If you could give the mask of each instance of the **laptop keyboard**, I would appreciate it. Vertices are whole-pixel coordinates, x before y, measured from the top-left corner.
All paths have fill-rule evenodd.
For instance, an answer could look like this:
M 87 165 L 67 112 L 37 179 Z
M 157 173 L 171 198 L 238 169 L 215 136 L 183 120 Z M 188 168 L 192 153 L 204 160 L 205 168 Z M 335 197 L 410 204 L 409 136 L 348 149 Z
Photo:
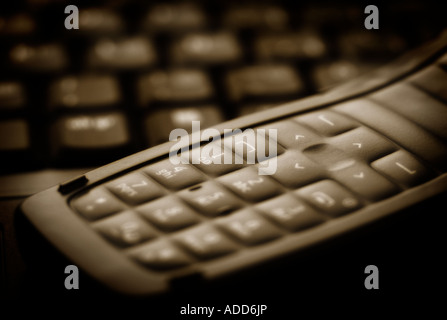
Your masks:
M 242 115 L 248 114 L 321 91 L 382 65 L 412 48 L 437 36 L 444 25 L 441 12 L 430 12 L 429 6 L 417 1 L 406 1 L 399 4 L 382 4 L 380 30 L 366 30 L 363 26 L 365 15 L 361 6 L 347 3 L 296 4 L 292 1 L 261 2 L 177 1 L 150 3 L 143 1 L 91 1 L 88 6 L 79 6 L 79 30 L 66 30 L 64 24 L 66 3 L 62 1 L 29 0 L 1 6 L 0 17 L 0 156 L 4 165 L 1 174 L 19 173 L 53 168 L 64 169 L 83 168 L 99 166 L 146 148 L 168 141 L 171 130 L 181 128 L 191 133 L 193 121 L 199 121 L 202 129 Z M 405 17 L 409 23 L 403 23 L 394 17 Z

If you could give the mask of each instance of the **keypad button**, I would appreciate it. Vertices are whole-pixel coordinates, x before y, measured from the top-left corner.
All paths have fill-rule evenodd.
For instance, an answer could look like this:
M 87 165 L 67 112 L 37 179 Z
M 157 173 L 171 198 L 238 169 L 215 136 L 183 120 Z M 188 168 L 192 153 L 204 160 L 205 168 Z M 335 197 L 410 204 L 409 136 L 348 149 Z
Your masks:
M 114 180 L 106 185 L 110 191 L 114 193 L 118 197 L 122 200 L 130 204 L 139 204 L 157 197 L 161 196 L 163 192 L 160 186 L 139 173 L 132 173 L 124 176 L 120 178 Z
M 340 104 L 334 108 L 338 111 L 353 117 L 388 137 L 393 141 L 418 156 L 430 162 L 437 167 L 442 168 L 446 168 L 447 150 L 444 143 L 439 139 L 434 136 L 423 129 L 418 125 L 395 113 L 369 100 L 362 100 L 360 99 Z
M 281 227 L 291 231 L 296 231 L 305 229 L 316 225 L 325 221 L 325 217 L 317 212 L 303 201 L 299 200 L 288 194 L 263 202 L 255 207 L 255 208 L 263 213 L 265 217 L 269 219 Z
M 80 76 L 71 76 L 65 77 L 53 83 L 50 88 L 49 93 L 49 104 L 51 107 L 74 108 L 97 107 L 106 107 L 115 106 L 121 102 L 121 92 L 116 78 L 112 76 L 100 75 L 82 75 Z
M 275 159 L 266 160 L 270 162 L 264 165 L 264 161 L 259 164 L 259 170 L 263 171 L 265 167 L 274 165 L 274 161 L 276 161 L 276 172 L 270 176 L 287 187 L 293 188 L 298 187 L 325 177 L 325 172 L 322 166 L 312 161 L 307 157 L 301 153 L 296 151 L 289 150 Z
M 287 148 L 292 148 L 301 150 L 312 144 L 318 143 L 322 138 L 310 130 L 304 127 L 293 121 L 280 121 L 258 127 L 258 129 L 264 129 L 268 131 L 271 130 L 276 130 L 276 139 L 278 143 Z
M 428 131 L 433 133 L 442 139 L 447 140 L 447 128 L 446 124 L 447 114 L 447 109 L 445 104 L 426 93 L 412 86 L 405 83 L 399 83 L 388 87 L 370 95 L 371 99 L 390 109 L 424 128 Z
M 157 235 L 151 227 L 142 219 L 132 212 L 128 211 L 106 218 L 94 223 L 92 227 L 101 233 L 107 239 L 119 246 L 125 247 L 137 244 L 155 237 Z
M 330 111 L 319 111 L 299 116 L 294 118 L 294 120 L 299 122 L 310 127 L 321 134 L 327 136 L 331 136 L 353 129 L 356 125 L 352 121 L 348 119 L 343 116 L 337 114 Z
M 200 212 L 208 216 L 215 216 L 227 213 L 237 209 L 242 206 L 241 201 L 229 191 L 214 182 L 206 182 L 186 190 L 179 192 L 178 195 L 189 204 Z
M 231 136 L 225 136 L 223 140 L 224 146 L 232 150 L 248 164 L 254 164 L 282 154 L 285 150 L 272 138 L 267 136 L 267 131 L 248 129 L 244 130 Z
M 249 245 L 254 245 L 272 240 L 281 236 L 281 232 L 258 214 L 249 210 L 244 210 L 233 214 L 230 216 L 216 220 L 216 224 L 231 235 L 243 243 Z
M 237 245 L 213 227 L 206 225 L 202 225 L 188 230 L 176 235 L 174 240 L 197 257 L 201 259 L 211 259 L 231 253 L 238 249 Z
M 168 159 L 161 161 L 145 167 L 142 170 L 148 174 L 153 178 L 164 186 L 170 189 L 177 190 L 202 182 L 205 178 L 203 174 L 199 171 L 189 164 L 174 164 Z
M 105 190 L 101 188 L 96 188 L 91 190 L 87 193 L 79 196 L 72 201 L 71 204 L 75 209 L 87 218 L 91 220 L 101 218 L 125 209 L 124 205 L 119 201 L 111 194 Z
M 297 190 L 296 193 L 299 197 L 303 198 L 322 212 L 331 216 L 339 216 L 352 211 L 360 207 L 360 202 L 354 195 L 337 183 L 331 180 L 323 180 Z
M 136 211 L 158 228 L 167 231 L 177 230 L 194 224 L 200 221 L 196 213 L 184 203 L 175 197 L 171 196 L 167 196 L 157 200 L 152 201 L 146 204 L 136 207 Z
M 370 200 L 379 200 L 397 193 L 400 190 L 395 185 L 368 166 L 360 163 L 355 162 L 352 165 L 342 169 L 333 171 L 331 173 L 333 178 L 358 194 Z
M 327 170 L 331 171 L 335 171 L 352 165 L 355 163 L 355 159 L 354 159 L 344 152 L 332 145 L 326 144 L 318 144 L 310 147 L 304 150 L 303 153 L 306 156 L 317 163 L 325 166 Z
M 187 156 L 189 159 L 188 161 L 205 173 L 215 176 L 219 176 L 232 171 L 242 168 L 244 165 L 243 159 L 222 145 L 222 140 L 217 140 L 203 146 L 198 150 L 196 149 L 191 150 Z
M 262 98 L 278 96 L 295 96 L 299 94 L 304 90 L 304 86 L 300 76 L 290 65 L 262 65 L 248 66 L 241 69 L 230 71 L 227 76 L 226 82 L 230 98 L 235 101 L 239 101 L 250 98 Z
M 192 262 L 192 259 L 176 246 L 169 242 L 164 240 L 158 240 L 130 249 L 128 252 L 129 255 L 143 265 L 151 269 L 158 270 L 167 270 L 182 267 Z
M 442 67 L 438 66 L 430 66 L 423 70 L 408 78 L 409 82 L 418 87 L 440 99 L 447 103 L 447 73 Z
M 242 198 L 249 201 L 260 201 L 271 197 L 281 192 L 280 186 L 273 180 L 266 175 L 259 175 L 258 171 L 252 168 L 245 168 L 217 178 L 219 179 L 217 180 Z
M 417 160 L 410 154 L 402 150 L 400 150 L 382 158 L 377 160 L 372 163 L 373 168 L 388 176 L 397 182 L 407 187 L 410 187 L 421 183 L 427 180 L 433 176 L 433 173 Z
M 350 155 L 356 157 L 369 161 L 373 160 L 392 152 L 398 148 L 385 138 L 365 127 L 360 127 L 334 137 L 329 140 L 333 146 L 346 152 Z

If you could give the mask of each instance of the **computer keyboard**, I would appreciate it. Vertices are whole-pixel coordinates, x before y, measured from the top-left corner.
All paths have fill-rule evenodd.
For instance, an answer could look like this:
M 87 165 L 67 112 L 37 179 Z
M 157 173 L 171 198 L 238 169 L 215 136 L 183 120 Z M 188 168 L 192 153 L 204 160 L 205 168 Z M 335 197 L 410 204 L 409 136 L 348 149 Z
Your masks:
M 46 238 L 92 278 L 119 292 L 160 295 L 186 280 L 215 280 L 305 249 L 334 238 L 434 196 L 445 187 L 445 145 L 446 61 L 440 40 L 388 66 L 378 68 L 413 49 L 436 39 L 445 27 L 445 16 L 436 2 L 406 1 L 379 4 L 380 30 L 364 29 L 364 6 L 355 2 L 235 1 L 170 1 L 166 2 L 124 1 L 95 1 L 79 4 L 80 18 L 79 30 L 64 29 L 65 7 L 72 3 L 56 0 L 31 0 L 0 4 L 0 162 L 0 250 L 2 283 L 15 291 L 24 262 L 16 242 L 16 231 L 28 252 L 35 240 L 21 224 L 14 226 L 17 204 L 27 196 L 40 193 L 21 208 L 23 212 Z M 171 164 L 166 143 L 175 128 L 191 134 L 194 121 L 200 121 L 200 128 L 276 130 L 277 157 L 273 159 L 266 154 L 254 158 L 255 164 L 247 163 L 250 147 L 239 152 L 230 146 L 232 164 L 214 165 L 216 154 L 195 164 Z M 270 161 L 277 161 L 275 174 L 259 175 Z M 154 148 L 101 169 L 91 170 L 154 146 Z M 269 147 L 271 136 L 262 144 L 257 136 L 255 142 Z M 421 112 L 420 105 L 427 105 L 431 112 Z M 41 261 L 35 256 L 27 265 Z M 81 241 L 72 247 L 73 237 Z M 38 192 L 57 185 L 45 193 Z M 348 81 L 365 74 L 357 81 Z
M 433 12 L 425 13 L 421 4 L 396 6 L 389 4 L 381 10 L 390 15 L 432 14 L 431 27 L 424 35 L 414 26 L 399 27 L 384 20 L 380 32 L 363 29 L 364 8 L 354 4 L 342 3 L 336 6 L 288 2 L 245 2 L 240 3 L 187 1 L 149 4 L 143 1 L 92 2 L 88 5 L 80 5 L 79 30 L 65 30 L 65 1 L 31 1 L 3 6 L 0 34 L 3 42 L 0 86 L 1 136 L 0 152 L 5 163 L 3 174 L 59 168 L 93 168 L 135 152 L 167 141 L 170 131 L 176 128 L 191 130 L 191 120 L 201 121 L 202 128 L 314 93 L 377 67 L 418 44 L 435 37 L 441 26 Z

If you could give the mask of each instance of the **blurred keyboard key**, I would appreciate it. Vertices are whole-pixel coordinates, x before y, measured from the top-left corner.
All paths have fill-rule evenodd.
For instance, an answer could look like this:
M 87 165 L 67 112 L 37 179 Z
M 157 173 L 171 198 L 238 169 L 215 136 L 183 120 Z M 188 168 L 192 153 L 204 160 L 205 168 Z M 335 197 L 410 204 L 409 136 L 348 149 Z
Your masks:
M 214 33 L 191 33 L 183 36 L 176 40 L 171 44 L 170 53 L 173 62 L 181 64 L 188 64 L 207 65 L 214 64 L 233 63 L 239 61 L 242 57 L 242 50 L 234 34 L 226 32 L 216 32 Z
M 2 81 L 0 84 L 0 110 L 2 111 L 16 109 L 20 108 L 24 105 L 25 101 L 25 94 L 23 86 L 19 82 L 11 81 Z
M 227 88 L 230 98 L 235 101 L 240 101 L 246 98 L 265 98 L 279 96 L 295 96 L 303 92 L 304 88 L 303 82 L 299 74 L 290 65 L 261 65 L 249 66 L 229 72 L 226 79 Z
M 102 39 L 96 42 L 89 50 L 87 54 L 88 65 L 93 68 L 116 70 L 121 70 L 141 68 L 145 68 L 154 64 L 157 59 L 156 52 L 150 39 L 146 37 L 136 36 L 135 37 L 116 39 Z
M 32 16 L 26 13 L 21 13 L 8 17 L 0 17 L 0 36 L 20 36 L 29 35 L 35 32 L 37 27 L 36 28 L 36 23 Z
M 200 128 L 196 129 L 203 129 L 222 122 L 224 119 L 220 110 L 216 105 L 203 105 L 202 106 L 192 107 L 170 108 L 165 108 L 149 113 L 144 122 L 144 129 L 149 145 L 155 145 L 169 141 L 171 131 L 175 129 L 185 129 L 185 134 L 193 132 L 192 121 L 200 121 Z
M 141 76 L 138 82 L 138 90 L 140 105 L 145 106 L 153 102 L 164 103 L 173 103 L 199 101 L 210 99 L 214 93 L 214 89 L 208 76 L 204 71 L 193 69 L 175 69 L 164 71 L 160 70 Z
M 90 115 L 68 116 L 61 119 L 57 122 L 57 129 L 60 136 L 58 136 L 62 144 L 68 147 L 79 148 L 97 148 L 120 145 L 128 141 L 128 134 L 126 121 L 123 115 L 117 112 L 113 112 L 109 113 Z
M 54 72 L 61 71 L 68 66 L 68 58 L 64 48 L 58 44 L 47 44 L 35 45 L 19 44 L 10 49 L 10 60 L 13 66 L 24 70 L 44 72 Z
M 183 32 L 186 30 L 192 30 L 202 28 L 206 26 L 207 22 L 206 16 L 202 9 L 197 4 L 185 2 L 186 3 L 170 3 L 158 4 L 150 9 L 143 22 L 143 29 L 144 29 L 150 32 L 154 31 L 157 32 Z
M 343 56 L 349 59 L 371 59 L 375 60 L 386 59 L 390 59 L 399 52 L 403 52 L 406 47 L 406 43 L 404 39 L 391 33 L 379 33 L 369 32 L 367 29 L 359 29 L 354 31 L 352 30 L 342 33 L 339 37 L 339 50 Z
M 313 70 L 311 76 L 315 86 L 317 90 L 325 90 L 330 88 L 337 84 L 350 80 L 361 75 L 362 74 L 375 68 L 377 65 L 362 63 L 356 63 L 352 61 L 341 59 L 343 60 L 337 60 L 325 63 L 321 63 L 316 66 Z
M 223 14 L 223 24 L 227 27 L 237 29 L 256 29 L 260 28 L 271 29 L 283 29 L 288 26 L 289 18 L 287 13 L 283 8 L 273 5 L 264 5 L 241 5 L 230 8 Z
M 120 103 L 121 99 L 121 93 L 117 79 L 113 76 L 103 75 L 82 75 L 78 76 L 68 76 L 54 82 L 51 86 L 49 92 L 49 104 L 51 107 L 70 108 L 103 107 L 114 106 Z
M 113 159 L 107 151 L 111 152 L 127 146 L 130 142 L 130 136 L 126 120 L 123 114 L 118 112 L 108 112 L 110 113 L 90 114 L 60 117 L 53 125 L 51 133 L 53 152 L 57 158 L 63 158 L 67 161 L 76 161 L 80 163 L 87 163 L 97 161 L 104 157 L 108 158 L 108 160 Z M 123 153 L 117 153 L 114 157 L 123 156 Z
M 317 2 L 311 3 L 309 2 L 299 9 L 298 16 L 302 24 L 308 26 L 315 28 L 322 28 L 326 27 L 333 28 L 336 26 L 341 27 L 345 26 L 348 21 L 346 4 L 341 3 L 337 3 L 337 5 L 328 5 L 323 2 Z M 355 8 L 356 12 L 360 9 Z
M 107 34 L 107 35 L 120 33 L 124 31 L 124 23 L 120 16 L 116 12 L 103 8 L 86 8 L 79 10 L 79 30 L 83 35 L 92 36 L 97 36 Z
M 29 149 L 30 145 L 29 127 L 26 121 L 19 119 L 12 120 L 8 120 L 0 121 L 0 152 L 9 151 L 19 151 Z
M 313 32 L 295 32 L 293 33 L 275 33 L 263 34 L 257 37 L 254 44 L 256 56 L 262 60 L 274 60 L 297 59 L 320 59 L 328 54 L 325 42 L 323 40 L 320 36 Z

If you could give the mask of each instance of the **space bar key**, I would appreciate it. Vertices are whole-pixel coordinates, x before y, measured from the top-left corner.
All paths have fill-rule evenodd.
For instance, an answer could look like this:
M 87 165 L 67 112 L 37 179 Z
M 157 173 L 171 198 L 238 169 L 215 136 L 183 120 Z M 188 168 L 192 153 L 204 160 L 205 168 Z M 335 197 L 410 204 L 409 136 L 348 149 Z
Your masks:
M 437 167 L 443 171 L 447 170 L 447 146 L 437 138 L 426 131 L 416 124 L 389 110 L 371 101 L 359 99 L 340 104 L 334 107 L 336 111 L 347 115 L 357 120 L 383 134 L 404 148 Z

